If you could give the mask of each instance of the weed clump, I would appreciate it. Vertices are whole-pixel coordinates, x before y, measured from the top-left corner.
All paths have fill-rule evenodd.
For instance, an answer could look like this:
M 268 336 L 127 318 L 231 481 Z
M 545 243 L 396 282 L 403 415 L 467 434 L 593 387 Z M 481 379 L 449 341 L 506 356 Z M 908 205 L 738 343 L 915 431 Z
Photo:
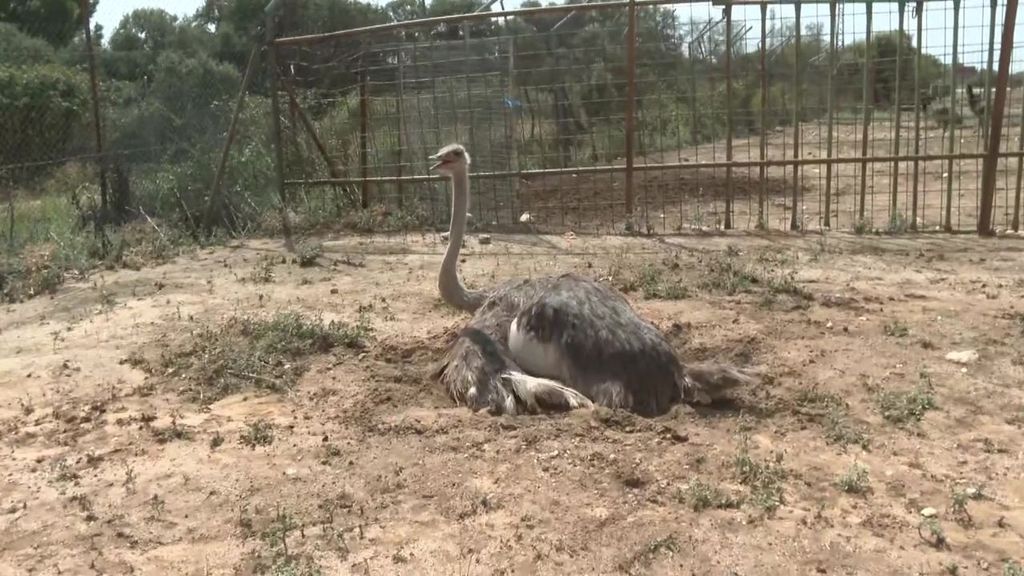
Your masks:
M 218 327 L 204 327 L 194 332 L 180 349 L 164 355 L 160 363 L 167 374 L 180 374 L 186 382 L 184 392 L 191 400 L 201 403 L 211 403 L 242 390 L 253 389 L 271 392 L 282 392 L 291 388 L 308 367 L 308 359 L 311 355 L 327 353 L 337 348 L 364 349 L 372 330 L 364 318 L 354 324 L 337 321 L 324 322 L 319 316 L 308 318 L 296 312 L 280 312 L 269 318 L 232 317 Z
M 922 382 L 911 390 L 907 391 L 886 390 L 880 393 L 877 398 L 877 404 L 883 418 L 892 423 L 901 425 L 920 422 L 926 412 L 936 408 L 935 398 L 931 388 L 930 381 L 926 374 L 921 374 Z
M 772 513 L 784 503 L 784 492 L 783 483 L 787 476 L 787 472 L 782 464 L 782 453 L 776 453 L 771 457 L 758 461 L 750 456 L 745 440 L 734 462 L 735 468 L 740 482 L 750 488 L 752 501 L 765 512 Z

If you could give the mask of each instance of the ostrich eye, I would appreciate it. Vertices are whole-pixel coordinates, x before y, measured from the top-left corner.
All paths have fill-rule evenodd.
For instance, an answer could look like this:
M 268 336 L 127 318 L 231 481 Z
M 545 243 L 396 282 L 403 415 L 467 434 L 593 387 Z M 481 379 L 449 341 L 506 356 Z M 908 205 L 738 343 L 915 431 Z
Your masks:
M 454 149 L 453 154 L 455 157 L 459 158 L 463 156 L 463 152 L 460 150 L 455 150 Z

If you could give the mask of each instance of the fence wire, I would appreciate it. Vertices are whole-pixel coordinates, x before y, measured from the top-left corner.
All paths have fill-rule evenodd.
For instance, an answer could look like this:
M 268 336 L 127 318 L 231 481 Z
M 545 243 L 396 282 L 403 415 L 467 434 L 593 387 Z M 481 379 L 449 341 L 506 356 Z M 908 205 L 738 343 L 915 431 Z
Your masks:
M 465 144 L 473 157 L 472 212 L 478 227 L 605 233 L 638 232 L 663 233 L 727 228 L 801 230 L 975 230 L 980 209 L 982 172 L 1006 5 L 985 0 L 958 1 L 784 4 L 613 2 L 567 10 L 521 14 L 496 11 L 481 19 L 422 20 L 333 34 L 287 35 L 274 43 L 289 104 L 282 110 L 285 181 L 301 205 L 330 204 L 368 208 L 404 221 L 443 226 L 448 218 L 445 183 L 428 178 L 426 156 L 453 140 Z M 1024 112 L 1024 70 L 1018 50 L 1012 62 L 995 185 L 994 226 L 1019 229 L 1021 119 Z M 635 29 L 630 29 L 630 9 L 635 9 Z M 301 10 L 289 16 L 303 22 Z

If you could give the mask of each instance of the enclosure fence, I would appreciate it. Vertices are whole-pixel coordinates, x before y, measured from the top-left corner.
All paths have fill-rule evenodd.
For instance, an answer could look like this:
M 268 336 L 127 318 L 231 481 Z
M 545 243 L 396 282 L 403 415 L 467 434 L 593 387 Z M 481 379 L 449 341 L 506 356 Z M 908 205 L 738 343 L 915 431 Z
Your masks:
M 282 22 L 296 31 L 309 16 L 285 0 L 268 6 L 272 122 L 278 183 L 284 202 L 298 214 L 334 205 L 340 213 L 375 213 L 396 222 L 443 227 L 449 218 L 446 181 L 428 171 L 428 156 L 450 141 L 464 144 L 471 155 L 472 218 L 480 229 L 589 233 L 662 233 L 716 229 L 904 231 L 1020 231 L 1024 105 L 1024 68 L 1013 57 L 1016 0 L 794 2 L 633 0 L 491 11 L 489 3 L 473 14 L 427 18 L 320 34 L 277 35 Z

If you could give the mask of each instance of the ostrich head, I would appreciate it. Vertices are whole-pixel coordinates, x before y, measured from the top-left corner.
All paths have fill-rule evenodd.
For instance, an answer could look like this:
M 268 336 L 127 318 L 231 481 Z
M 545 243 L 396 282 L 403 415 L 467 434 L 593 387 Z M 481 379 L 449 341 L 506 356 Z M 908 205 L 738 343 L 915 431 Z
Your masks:
M 434 163 L 430 166 L 430 170 L 435 170 L 439 173 L 446 176 L 452 176 L 458 173 L 464 173 L 468 171 L 468 167 L 471 162 L 469 154 L 461 144 L 450 144 L 443 147 L 436 153 L 428 158 Z

